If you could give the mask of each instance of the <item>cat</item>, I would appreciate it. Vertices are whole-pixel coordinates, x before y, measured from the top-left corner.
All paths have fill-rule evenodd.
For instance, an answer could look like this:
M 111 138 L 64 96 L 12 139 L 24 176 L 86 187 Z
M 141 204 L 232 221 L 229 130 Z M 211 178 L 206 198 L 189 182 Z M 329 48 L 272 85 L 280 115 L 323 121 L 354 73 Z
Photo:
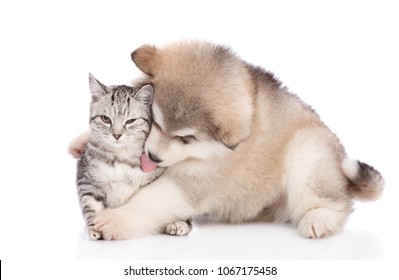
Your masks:
M 77 186 L 80 205 L 89 235 L 92 240 L 102 239 L 101 233 L 93 230 L 95 214 L 107 208 L 116 208 L 124 204 L 144 186 L 158 178 L 163 172 L 163 168 L 158 168 L 148 174 L 140 168 L 140 157 L 143 152 L 144 143 L 151 127 L 151 105 L 153 97 L 153 89 L 151 85 L 145 85 L 141 87 L 132 87 L 124 85 L 106 86 L 89 73 L 89 83 L 92 96 L 90 107 L 90 132 L 81 136 L 79 142 L 87 144 L 76 149 L 70 148 L 71 152 L 75 157 L 79 157 L 77 172 Z M 168 225 L 161 229 L 166 233 L 173 235 L 186 235 L 191 229 L 191 221 L 179 221 Z

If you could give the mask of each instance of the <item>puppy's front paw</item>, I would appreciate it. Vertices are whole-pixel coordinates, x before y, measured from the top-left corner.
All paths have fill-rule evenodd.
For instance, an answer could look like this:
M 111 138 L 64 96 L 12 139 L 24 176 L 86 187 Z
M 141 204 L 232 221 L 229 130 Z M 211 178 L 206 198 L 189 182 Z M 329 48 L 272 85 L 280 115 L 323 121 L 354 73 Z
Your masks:
M 88 143 L 91 137 L 91 135 L 90 131 L 86 131 L 86 132 L 80 135 L 71 142 L 68 148 L 68 150 L 69 154 L 78 159 L 81 158 L 82 154 L 86 144 Z
M 93 220 L 94 225 L 93 228 L 94 231 L 99 232 L 104 240 L 118 240 L 125 239 L 126 229 L 124 221 L 118 211 L 114 209 L 105 209 L 105 210 L 98 212 Z
M 77 159 L 81 158 L 83 152 L 83 148 L 76 147 L 71 145 L 68 149 L 68 153 L 73 157 Z
M 191 221 L 180 221 L 167 225 L 164 231 L 166 233 L 170 235 L 182 236 L 186 235 L 191 231 L 192 227 Z

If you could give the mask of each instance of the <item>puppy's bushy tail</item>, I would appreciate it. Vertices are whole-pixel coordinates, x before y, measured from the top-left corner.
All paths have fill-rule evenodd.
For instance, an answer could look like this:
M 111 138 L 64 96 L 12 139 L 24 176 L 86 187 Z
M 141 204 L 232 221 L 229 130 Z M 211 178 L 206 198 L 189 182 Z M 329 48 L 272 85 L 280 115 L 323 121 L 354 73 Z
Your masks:
M 371 166 L 365 163 L 355 160 L 346 157 L 342 164 L 342 169 L 349 182 L 349 190 L 352 195 L 356 199 L 364 201 L 369 201 L 377 199 L 380 197 L 384 188 L 384 180 L 380 173 L 375 169 Z

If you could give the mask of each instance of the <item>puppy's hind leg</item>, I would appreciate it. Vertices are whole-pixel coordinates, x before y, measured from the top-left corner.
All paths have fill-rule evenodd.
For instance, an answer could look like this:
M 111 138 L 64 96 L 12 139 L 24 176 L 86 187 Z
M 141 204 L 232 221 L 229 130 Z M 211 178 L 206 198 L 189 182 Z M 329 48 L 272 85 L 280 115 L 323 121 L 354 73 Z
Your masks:
M 313 176 L 309 176 L 301 182 L 300 180 L 297 180 L 294 185 L 289 186 L 288 204 L 290 216 L 290 220 L 297 226 L 300 234 L 305 237 L 312 238 L 317 238 L 326 237 L 338 232 L 341 230 L 348 216 L 352 211 L 351 201 L 350 198 L 344 189 L 346 183 L 337 178 L 320 178 L 322 174 L 315 172 Z M 328 182 L 329 179 L 333 181 Z
M 338 232 L 341 230 L 348 216 L 352 211 L 352 205 L 351 198 L 347 190 L 347 181 L 342 173 L 340 165 L 340 156 L 332 149 L 333 145 L 328 145 L 315 138 L 318 135 L 300 139 L 300 141 L 293 142 L 295 148 L 289 153 L 286 168 L 287 206 L 287 213 L 288 217 L 297 227 L 300 234 L 305 237 L 310 238 L 317 238 L 326 237 Z

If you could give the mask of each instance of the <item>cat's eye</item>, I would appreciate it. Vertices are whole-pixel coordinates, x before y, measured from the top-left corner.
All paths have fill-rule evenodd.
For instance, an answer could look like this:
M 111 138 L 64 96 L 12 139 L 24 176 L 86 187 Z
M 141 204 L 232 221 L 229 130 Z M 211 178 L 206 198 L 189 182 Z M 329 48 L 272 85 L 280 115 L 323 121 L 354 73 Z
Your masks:
M 101 115 L 100 118 L 103 122 L 107 124 L 111 124 L 111 119 L 108 117 L 104 115 Z
M 190 144 L 188 143 L 192 142 L 196 140 L 196 137 L 192 135 L 188 135 L 184 136 L 177 136 L 178 139 L 184 144 Z
M 130 119 L 126 121 L 125 124 L 126 125 L 134 123 L 136 120 L 137 119 Z

